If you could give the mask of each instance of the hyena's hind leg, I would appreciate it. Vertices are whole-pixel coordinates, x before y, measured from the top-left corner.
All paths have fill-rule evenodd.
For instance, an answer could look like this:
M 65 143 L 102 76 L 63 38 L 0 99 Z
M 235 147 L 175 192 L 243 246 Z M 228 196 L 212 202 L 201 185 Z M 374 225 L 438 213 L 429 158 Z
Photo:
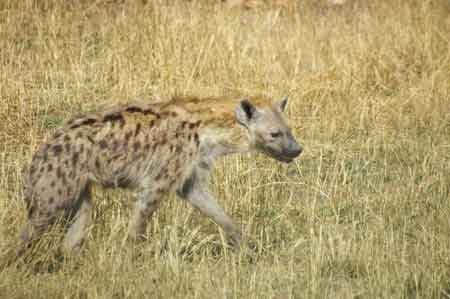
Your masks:
M 74 210 L 76 213 L 73 217 L 72 222 L 69 227 L 67 231 L 63 242 L 63 246 L 66 251 L 70 252 L 74 252 L 79 251 L 83 243 L 87 233 L 90 225 L 92 221 L 92 209 L 93 209 L 91 197 L 91 191 L 89 186 L 87 186 L 80 195 L 78 199 L 77 206 Z
M 38 208 L 32 207 L 29 212 L 28 220 L 22 229 L 20 236 L 20 243 L 16 248 L 16 252 L 15 254 L 16 258 L 21 258 L 42 236 L 42 235 L 48 231 L 50 227 L 56 220 L 56 216 L 49 213 Z
M 90 190 L 88 184 L 83 184 L 84 186 L 81 191 L 75 192 L 66 197 L 55 199 L 51 197 L 47 198 L 46 196 L 36 197 L 29 204 L 28 211 L 29 209 L 28 219 L 20 235 L 21 241 L 17 249 L 17 258 L 20 257 L 40 239 L 44 233 L 48 232 L 52 225 L 59 220 L 64 224 L 68 222 L 73 222 L 69 229 L 65 239 L 64 245 L 69 249 L 75 248 L 81 244 L 84 238 L 86 227 L 89 225 L 91 209 Z

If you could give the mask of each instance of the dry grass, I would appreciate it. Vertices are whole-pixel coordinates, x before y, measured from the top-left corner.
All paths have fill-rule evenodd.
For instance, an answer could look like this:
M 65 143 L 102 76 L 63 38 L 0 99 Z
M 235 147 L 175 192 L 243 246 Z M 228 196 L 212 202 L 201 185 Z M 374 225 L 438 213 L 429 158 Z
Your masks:
M 70 115 L 90 110 L 104 103 L 127 101 L 145 95 L 191 94 L 212 95 L 239 91 L 243 94 L 266 93 L 276 97 L 288 94 L 292 100 L 289 113 L 296 134 L 307 150 L 295 164 L 284 166 L 265 158 L 233 157 L 220 162 L 212 184 L 224 207 L 239 221 L 256 250 L 234 254 L 223 247 L 223 237 L 214 225 L 183 202 L 171 197 L 155 217 L 149 230 L 150 240 L 134 248 L 123 242 L 132 198 L 125 192 L 96 190 L 95 222 L 81 255 L 57 260 L 54 237 L 41 244 L 33 262 L 0 270 L 0 298 L 217 298 L 450 298 L 450 17 L 448 1 L 349 1 L 343 7 L 331 7 L 311 1 L 301 1 L 296 9 L 285 12 L 260 6 L 257 10 L 228 10 L 210 1 L 158 1 L 115 3 L 111 1 L 24 1 L 4 0 L 0 4 L 0 250 L 15 245 L 17 232 L 26 219 L 21 188 L 21 170 L 45 135 Z

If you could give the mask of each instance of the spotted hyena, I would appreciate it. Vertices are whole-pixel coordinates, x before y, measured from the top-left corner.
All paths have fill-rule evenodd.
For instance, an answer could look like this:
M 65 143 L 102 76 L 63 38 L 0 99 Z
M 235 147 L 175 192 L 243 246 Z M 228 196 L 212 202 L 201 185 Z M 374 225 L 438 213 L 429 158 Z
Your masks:
M 23 251 L 42 235 L 56 219 L 66 218 L 70 224 L 64 240 L 64 247 L 69 250 L 79 248 L 90 224 L 92 211 L 91 186 L 95 183 L 105 187 L 129 188 L 136 190 L 136 201 L 129 226 L 129 238 L 140 239 L 144 237 L 148 220 L 169 192 L 175 192 L 223 228 L 235 248 L 239 248 L 241 237 L 240 231 L 209 191 L 207 182 L 214 162 L 218 157 L 230 154 L 257 151 L 283 162 L 290 162 L 300 154 L 302 149 L 293 136 L 283 116 L 288 100 L 273 101 L 265 97 L 232 98 L 228 97 L 207 98 L 189 97 L 173 97 L 166 100 L 154 100 L 129 104 L 75 118 L 56 131 L 49 139 L 38 148 L 25 175 L 25 198 L 28 210 L 28 220 L 21 235 Z

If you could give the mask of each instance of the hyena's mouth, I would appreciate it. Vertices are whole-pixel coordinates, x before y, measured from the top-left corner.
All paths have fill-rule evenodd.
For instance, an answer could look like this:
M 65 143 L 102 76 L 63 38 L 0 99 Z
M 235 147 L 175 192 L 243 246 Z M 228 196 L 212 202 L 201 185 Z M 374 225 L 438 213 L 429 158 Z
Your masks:
M 279 161 L 286 163 L 289 163 L 293 161 L 294 159 L 295 158 L 291 158 L 282 156 L 277 156 L 279 157 L 273 157 L 275 158 Z
M 286 155 L 284 155 L 270 148 L 266 147 L 260 147 L 261 152 L 262 152 L 268 156 L 269 156 L 280 162 L 289 163 L 293 161 L 295 157 L 290 157 Z

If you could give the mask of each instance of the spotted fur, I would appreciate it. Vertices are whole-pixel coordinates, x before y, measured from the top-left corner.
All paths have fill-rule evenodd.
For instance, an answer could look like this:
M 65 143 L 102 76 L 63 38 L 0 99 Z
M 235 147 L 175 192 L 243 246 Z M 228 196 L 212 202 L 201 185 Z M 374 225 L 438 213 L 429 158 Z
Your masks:
M 145 234 L 147 221 L 168 193 L 175 192 L 217 223 L 226 231 L 235 247 L 239 248 L 241 234 L 230 218 L 222 209 L 207 188 L 207 180 L 215 159 L 223 155 L 253 151 L 260 151 L 287 163 L 300 154 L 301 148 L 296 142 L 282 116 L 288 99 L 276 103 L 265 97 L 252 97 L 244 99 L 224 97 L 217 98 L 173 97 L 165 100 L 155 99 L 117 106 L 94 113 L 74 118 L 61 127 L 38 148 L 25 175 L 25 198 L 28 209 L 28 221 L 22 233 L 21 252 L 36 240 L 61 216 L 71 221 L 64 242 L 65 248 L 72 250 L 80 247 L 91 220 L 92 207 L 90 190 L 93 183 L 106 187 L 135 189 L 137 195 L 136 202 L 129 228 L 129 236 L 133 239 L 142 239 Z

